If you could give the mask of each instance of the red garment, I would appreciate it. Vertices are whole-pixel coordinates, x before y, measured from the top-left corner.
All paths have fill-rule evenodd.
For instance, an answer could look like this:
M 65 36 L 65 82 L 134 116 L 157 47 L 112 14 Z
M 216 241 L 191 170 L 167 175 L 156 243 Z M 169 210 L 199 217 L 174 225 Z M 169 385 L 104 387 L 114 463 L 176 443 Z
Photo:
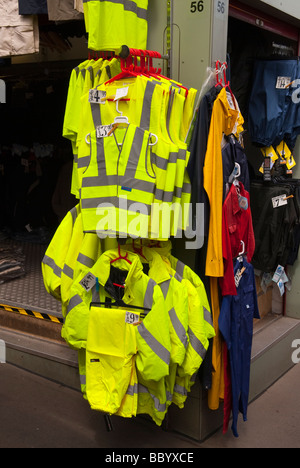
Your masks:
M 224 263 L 224 277 L 220 279 L 220 285 L 222 296 L 229 295 L 237 296 L 237 292 L 235 284 L 233 265 L 233 259 L 237 257 L 242 250 L 241 240 L 245 245 L 245 251 L 247 260 L 250 264 L 254 254 L 255 248 L 255 241 L 250 204 L 250 196 L 240 181 L 236 187 L 233 183 L 223 205 L 222 234 L 223 261 Z M 246 210 L 240 207 L 239 200 L 239 193 L 241 197 L 247 198 L 248 206 Z

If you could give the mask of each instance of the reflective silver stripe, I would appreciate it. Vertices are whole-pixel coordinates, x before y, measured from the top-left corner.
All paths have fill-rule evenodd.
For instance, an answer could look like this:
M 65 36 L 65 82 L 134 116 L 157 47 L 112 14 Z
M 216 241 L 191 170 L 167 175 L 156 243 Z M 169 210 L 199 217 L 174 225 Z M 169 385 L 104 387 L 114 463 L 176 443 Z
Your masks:
M 192 188 L 190 183 L 183 183 L 182 190 L 183 193 L 191 194 Z
M 212 314 L 204 307 L 203 306 L 204 315 L 204 319 L 207 323 L 213 327 L 213 323 Z
M 187 348 L 188 344 L 188 340 L 184 326 L 183 326 L 178 317 L 174 308 L 172 308 L 169 312 L 170 319 L 174 329 L 179 339 L 185 348 Z
M 74 225 L 76 220 L 78 216 L 78 214 L 77 207 L 75 207 L 70 210 L 71 217 L 72 215 L 73 225 Z
M 178 154 L 180 153 L 175 152 L 171 152 L 169 155 L 169 162 L 172 163 L 176 163 L 178 158 Z
M 136 175 L 138 164 L 140 159 L 144 141 L 145 133 L 140 127 L 136 127 L 134 136 L 127 164 L 125 173 L 123 177 L 123 181 L 122 185 L 126 186 L 126 182 L 130 183 L 132 179 L 134 179 Z M 148 151 L 148 146 L 147 149 Z
M 154 287 L 156 286 L 156 282 L 152 279 L 150 278 L 148 282 L 147 288 L 146 291 L 144 298 L 144 308 L 147 309 L 152 309 L 153 301 Z
M 71 312 L 71 310 L 75 308 L 75 307 L 79 305 L 83 302 L 80 296 L 79 295 L 75 295 L 70 299 L 67 310 L 67 313 Z
M 86 376 L 84 375 L 80 375 L 80 384 L 84 386 L 85 384 L 86 386 Z
M 103 186 L 101 187 L 108 186 L 113 186 L 118 185 L 119 178 L 118 175 L 113 175 L 109 176 L 101 177 L 97 176 L 91 177 L 87 177 L 83 178 L 82 187 L 88 188 L 86 187 L 94 187 Z
M 175 278 L 180 282 L 182 282 L 183 278 L 177 273 L 175 273 L 174 278 Z
M 183 396 L 187 396 L 188 394 L 188 392 L 186 388 L 178 384 L 175 384 L 174 387 L 174 393 L 175 393 L 179 394 Z
M 144 323 L 144 321 L 138 328 L 138 330 L 141 336 L 145 341 L 154 353 L 163 361 L 168 365 L 170 364 L 170 352 L 151 334 L 147 329 Z
M 77 261 L 81 263 L 83 265 L 89 268 L 91 268 L 94 264 L 95 263 L 94 259 L 91 258 L 81 253 L 78 256 Z
M 183 191 L 182 187 L 176 187 L 175 185 L 174 192 L 174 197 L 179 198 L 181 198 L 182 192 Z
M 94 126 L 95 129 L 102 124 L 101 111 L 101 105 L 100 105 L 96 103 L 91 103 L 91 108 L 93 120 Z
M 87 72 L 91 73 L 90 74 L 90 77 L 92 85 L 93 88 L 94 77 L 93 70 L 93 68 L 92 67 L 88 67 Z
M 207 351 L 201 342 L 196 336 L 193 332 L 189 326 L 188 331 L 188 333 L 191 345 L 198 355 L 203 359 L 204 359 L 207 352 Z
M 56 264 L 53 259 L 46 255 L 45 255 L 43 259 L 42 263 L 48 266 L 52 269 L 54 273 L 57 277 L 61 278 L 62 269 L 57 265 Z
M 71 279 L 73 279 L 74 275 L 74 270 L 67 265 L 65 264 L 63 269 L 63 273 Z
M 154 160 L 155 158 L 155 163 L 158 168 L 162 170 L 167 170 L 167 166 L 168 166 L 169 159 L 166 159 L 159 156 L 155 155 Z
M 144 214 L 148 216 L 151 214 L 151 209 L 152 205 L 147 204 L 140 202 L 134 202 L 129 200 L 125 200 L 126 203 L 123 205 L 118 197 L 103 197 L 101 198 L 83 199 L 81 203 L 83 209 L 92 209 L 103 208 L 118 209 L 122 209 L 126 208 L 129 211 L 136 213 L 140 211 Z M 147 211 L 147 213 L 143 212 Z
M 160 287 L 163 293 L 164 297 L 164 299 L 166 299 L 169 289 L 171 281 L 171 279 L 168 280 L 163 282 L 159 284 Z
M 78 158 L 78 168 L 80 169 L 88 167 L 90 162 L 90 156 L 86 156 L 84 157 Z
M 83 0 L 85 4 L 86 3 L 89 3 L 91 1 L 95 2 L 95 1 L 112 3 L 117 4 L 123 5 L 125 11 L 127 11 L 132 12 L 136 14 L 138 18 L 142 19 L 147 20 L 147 10 L 143 8 L 137 6 L 137 3 L 131 0 Z
M 129 385 L 128 389 L 127 390 L 126 394 L 130 396 L 135 396 L 133 395 L 138 394 L 138 384 L 133 384 L 135 385 Z
M 146 387 L 141 384 L 138 384 L 138 393 L 149 394 L 149 395 L 152 399 L 154 403 L 154 406 L 156 411 L 161 413 L 165 413 L 167 409 L 166 403 L 160 403 L 159 399 L 155 396 L 149 392 L 149 391 Z M 167 399 L 168 401 L 172 401 L 172 395 L 169 393 L 171 392 L 166 392 Z
M 178 259 L 176 266 L 176 273 L 178 273 L 178 275 L 182 278 L 183 278 L 185 265 L 179 260 Z
M 149 131 L 150 126 L 151 106 L 154 90 L 156 85 L 153 82 L 149 81 L 148 82 L 146 86 L 145 92 L 143 100 L 143 106 L 141 118 L 140 125 L 143 129 Z
M 177 157 L 177 159 L 184 161 L 186 160 L 187 155 L 187 151 L 183 149 L 179 149 Z

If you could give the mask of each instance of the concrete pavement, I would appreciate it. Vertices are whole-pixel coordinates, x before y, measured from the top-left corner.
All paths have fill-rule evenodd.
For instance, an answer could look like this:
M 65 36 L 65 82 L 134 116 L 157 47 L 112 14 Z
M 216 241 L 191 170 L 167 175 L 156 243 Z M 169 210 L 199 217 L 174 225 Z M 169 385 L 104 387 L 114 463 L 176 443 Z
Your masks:
M 155 449 L 166 448 L 189 449 L 193 450 L 203 448 L 300 448 L 300 365 L 297 365 L 254 402 L 249 406 L 248 421 L 244 423 L 240 418 L 239 425 L 240 438 L 235 439 L 230 431 L 224 436 L 221 430 L 202 443 L 191 440 L 175 433 L 164 431 L 146 420 L 139 418 L 128 420 L 112 417 L 113 431 L 108 433 L 103 415 L 90 410 L 88 403 L 84 401 L 80 393 L 40 377 L 8 364 L 0 364 L 0 448 L 105 448 L 109 449 L 120 448 L 151 448 Z

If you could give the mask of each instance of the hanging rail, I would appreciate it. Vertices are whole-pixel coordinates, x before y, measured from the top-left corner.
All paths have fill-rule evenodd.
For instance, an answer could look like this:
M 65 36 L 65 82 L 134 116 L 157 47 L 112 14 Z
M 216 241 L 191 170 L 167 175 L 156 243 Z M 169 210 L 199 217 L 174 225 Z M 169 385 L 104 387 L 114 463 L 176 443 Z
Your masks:
M 127 59 L 131 57 L 143 57 L 147 56 L 153 58 L 165 60 L 169 60 L 169 55 L 163 55 L 158 52 L 154 51 L 139 49 L 134 49 L 124 45 L 116 52 L 114 51 L 97 51 L 89 50 L 89 59 L 98 58 L 111 58 L 115 57 L 123 59 Z

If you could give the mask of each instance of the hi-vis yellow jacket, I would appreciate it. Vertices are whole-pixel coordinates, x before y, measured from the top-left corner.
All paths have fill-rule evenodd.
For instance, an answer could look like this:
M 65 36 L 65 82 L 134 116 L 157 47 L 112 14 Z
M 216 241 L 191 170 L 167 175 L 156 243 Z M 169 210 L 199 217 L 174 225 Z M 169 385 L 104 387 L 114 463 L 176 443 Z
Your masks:
M 44 283 L 46 291 L 62 303 L 62 313 L 65 317 L 67 304 L 69 300 L 70 287 L 74 280 L 81 272 L 91 268 L 102 253 L 102 247 L 101 242 L 96 234 L 88 233 L 83 233 L 81 212 L 79 204 L 69 211 L 59 226 L 48 247 L 42 262 L 42 271 Z
M 158 387 L 154 385 L 169 374 L 171 345 L 168 314 L 160 287 L 150 278 L 144 274 L 141 262 L 136 254 L 128 253 L 128 259 L 119 258 L 119 249 L 103 253 L 92 269 L 86 274 L 80 276 L 72 286 L 68 311 L 62 331 L 62 336 L 71 347 L 77 349 L 86 349 L 86 389 L 87 399 L 92 402 L 93 408 L 113 414 L 119 411 L 129 414 L 128 407 L 122 408 L 125 396 L 132 403 L 130 396 L 137 396 L 133 363 L 134 358 L 138 382 L 150 392 L 154 400 L 160 404 Z M 108 342 L 106 338 L 100 339 L 103 333 L 113 334 L 114 338 Z M 120 386 L 118 382 L 122 379 L 122 374 L 126 383 Z M 123 363 L 127 363 L 127 370 L 124 375 Z M 120 346 L 118 355 L 113 347 Z M 98 365 L 104 359 L 106 364 Z M 124 394 L 128 382 L 128 389 Z M 111 355 L 119 357 L 114 359 Z M 91 326 L 91 316 L 93 321 Z
M 169 374 L 158 382 L 155 382 L 155 387 L 151 391 L 139 382 L 138 406 L 137 413 L 146 413 L 150 415 L 157 425 L 161 425 L 170 406 L 173 400 L 176 372 L 177 367 L 183 364 L 189 344 L 188 328 L 189 324 L 188 303 L 188 293 L 186 287 L 178 281 L 175 277 L 170 275 L 167 265 L 160 255 L 153 249 L 142 248 L 140 258 L 144 265 L 148 265 L 149 270 L 147 275 L 157 283 L 163 293 L 169 317 L 169 328 L 171 343 L 171 348 Z M 123 249 L 130 251 L 134 250 L 134 244 L 129 240 Z M 159 394 L 159 403 L 153 396 L 154 391 Z
M 152 249 L 157 251 L 165 261 L 169 268 L 170 275 L 175 277 L 185 288 L 188 293 L 188 299 L 189 305 L 188 309 L 189 319 L 188 334 L 189 340 L 184 361 L 181 366 L 177 366 L 175 370 L 173 368 L 175 382 L 174 386 L 172 402 L 182 408 L 192 387 L 195 382 L 195 377 L 205 357 L 209 344 L 208 340 L 214 337 L 215 333 L 209 304 L 204 286 L 198 275 L 194 273 L 192 269 L 171 255 L 171 241 L 160 242 L 158 247 L 156 242 L 143 240 L 143 243 Z

